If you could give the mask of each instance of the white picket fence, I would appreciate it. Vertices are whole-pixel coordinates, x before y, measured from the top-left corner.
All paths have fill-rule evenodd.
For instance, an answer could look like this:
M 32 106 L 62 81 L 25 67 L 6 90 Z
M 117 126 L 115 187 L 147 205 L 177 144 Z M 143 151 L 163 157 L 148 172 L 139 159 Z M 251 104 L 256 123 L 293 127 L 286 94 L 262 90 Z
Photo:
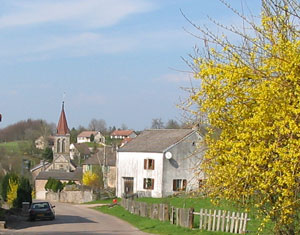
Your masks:
M 199 229 L 201 229 L 209 231 L 218 231 L 234 233 L 239 234 L 245 234 L 246 230 L 247 222 L 250 220 L 247 213 L 239 213 L 221 210 L 216 210 L 200 209 L 200 212 L 196 212 L 192 213 L 195 215 L 199 215 L 200 217 Z

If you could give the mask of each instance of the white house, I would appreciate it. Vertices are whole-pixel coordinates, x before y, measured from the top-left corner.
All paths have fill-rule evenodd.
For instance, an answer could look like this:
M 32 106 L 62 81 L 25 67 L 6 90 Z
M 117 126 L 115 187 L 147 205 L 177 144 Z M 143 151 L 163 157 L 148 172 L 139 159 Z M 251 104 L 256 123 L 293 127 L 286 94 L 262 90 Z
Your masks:
M 80 133 L 77 137 L 77 143 L 80 143 L 91 142 L 90 138 L 92 134 L 94 137 L 94 142 L 99 143 L 105 143 L 105 137 L 98 131 L 84 131 Z
M 201 151 L 197 151 L 196 144 L 202 137 L 195 131 L 191 129 L 158 129 L 154 130 L 148 130 L 144 131 L 138 136 L 118 150 L 117 155 L 117 184 L 116 193 L 119 198 L 124 194 L 136 193 L 151 197 L 163 197 L 171 195 L 178 191 L 190 191 L 199 187 L 199 183 L 204 176 L 200 174 L 195 177 L 195 167 L 197 166 L 202 155 Z
M 134 138 L 138 135 L 132 130 L 116 130 L 112 132 L 111 135 L 111 139 L 121 139 L 130 138 Z

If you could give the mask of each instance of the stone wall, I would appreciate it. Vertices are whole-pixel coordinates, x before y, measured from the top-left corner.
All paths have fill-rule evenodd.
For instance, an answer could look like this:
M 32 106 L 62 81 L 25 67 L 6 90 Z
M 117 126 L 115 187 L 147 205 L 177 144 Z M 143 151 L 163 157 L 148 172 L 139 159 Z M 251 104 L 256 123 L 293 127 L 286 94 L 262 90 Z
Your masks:
M 46 200 L 48 200 L 53 202 L 57 202 L 76 203 L 83 203 L 92 201 L 96 199 L 95 195 L 91 192 L 93 191 L 61 191 L 60 193 L 48 192 L 46 194 Z

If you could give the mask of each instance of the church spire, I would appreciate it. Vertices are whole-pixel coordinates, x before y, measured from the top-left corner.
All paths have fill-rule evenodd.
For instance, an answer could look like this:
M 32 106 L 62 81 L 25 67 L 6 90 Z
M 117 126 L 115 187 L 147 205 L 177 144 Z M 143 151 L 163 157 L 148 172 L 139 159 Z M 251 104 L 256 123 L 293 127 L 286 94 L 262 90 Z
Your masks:
M 64 110 L 64 100 L 62 103 L 62 109 L 59 120 L 57 128 L 57 134 L 60 135 L 67 135 L 65 134 L 69 133 L 69 128 L 68 128 L 66 116 Z

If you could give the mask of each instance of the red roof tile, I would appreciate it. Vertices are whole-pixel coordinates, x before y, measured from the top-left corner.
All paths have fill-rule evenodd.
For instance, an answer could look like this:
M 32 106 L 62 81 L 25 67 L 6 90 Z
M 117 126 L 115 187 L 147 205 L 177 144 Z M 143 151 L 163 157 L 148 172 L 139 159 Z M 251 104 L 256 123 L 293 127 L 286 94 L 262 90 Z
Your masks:
M 113 136 L 128 136 L 132 133 L 134 132 L 131 130 L 116 130 L 110 135 Z

